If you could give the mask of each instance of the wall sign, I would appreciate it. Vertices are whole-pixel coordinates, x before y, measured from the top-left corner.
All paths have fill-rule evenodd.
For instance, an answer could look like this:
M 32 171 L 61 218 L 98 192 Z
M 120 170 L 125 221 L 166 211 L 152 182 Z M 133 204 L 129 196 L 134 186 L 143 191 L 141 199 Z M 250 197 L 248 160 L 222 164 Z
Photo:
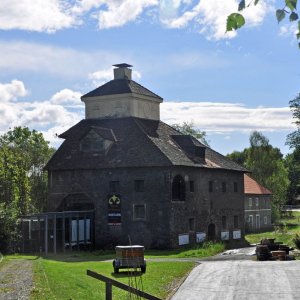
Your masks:
M 108 225 L 121 225 L 121 200 L 120 195 L 112 194 L 110 195 L 108 195 L 107 204 L 108 202 Z
M 237 231 L 233 231 L 233 239 L 241 239 L 241 230 L 235 230 Z
M 229 231 L 222 231 L 221 234 L 221 240 L 229 240 Z

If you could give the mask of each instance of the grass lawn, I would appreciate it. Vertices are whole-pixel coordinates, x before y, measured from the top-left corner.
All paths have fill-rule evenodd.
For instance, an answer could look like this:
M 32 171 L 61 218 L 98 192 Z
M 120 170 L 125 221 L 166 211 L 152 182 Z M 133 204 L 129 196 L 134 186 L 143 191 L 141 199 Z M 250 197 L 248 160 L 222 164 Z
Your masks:
M 105 299 L 105 285 L 104 283 L 86 275 L 86 270 L 89 269 L 96 272 L 127 284 L 129 284 L 129 280 L 133 280 L 132 285 L 158 297 L 164 299 L 177 287 L 179 282 L 190 272 L 195 265 L 195 262 L 183 261 L 151 261 L 151 258 L 201 258 L 213 255 L 218 253 L 224 251 L 224 245 L 219 243 L 214 244 L 206 242 L 203 246 L 190 249 L 188 248 L 177 250 L 160 251 L 156 250 L 146 250 L 145 255 L 147 259 L 147 270 L 145 274 L 139 275 L 134 279 L 130 279 L 126 270 L 121 270 L 120 274 L 113 274 L 112 262 L 105 260 L 114 258 L 116 252 L 112 251 L 76 252 L 63 255 L 50 256 L 46 257 L 13 255 L 5 257 L 0 266 L 14 259 L 27 259 L 32 260 L 34 269 L 34 288 L 31 295 L 31 299 L 89 299 Z M 128 293 L 113 287 L 113 299 L 119 300 L 128 299 Z
M 35 287 L 32 293 L 32 299 L 105 299 L 105 285 L 104 283 L 86 275 L 86 270 L 89 269 L 106 276 L 110 277 L 129 285 L 129 279 L 128 274 L 125 270 L 115 275 L 113 272 L 112 262 L 94 261 L 66 262 L 43 258 L 39 258 L 35 264 L 35 272 L 34 276 L 35 282 Z M 146 274 L 137 276 L 133 281 L 133 286 L 140 288 L 147 292 L 163 299 L 171 292 L 174 285 L 190 271 L 196 265 L 192 262 L 148 262 Z M 129 299 L 126 292 L 113 287 L 113 299 Z
M 275 230 L 267 232 L 261 233 L 251 234 L 247 234 L 245 237 L 248 242 L 252 244 L 257 243 L 258 243 L 264 238 L 275 238 L 277 242 L 282 242 L 285 244 L 289 245 L 291 247 L 295 247 L 295 245 L 292 240 L 295 236 L 296 233 L 300 233 L 300 212 L 291 212 L 291 215 L 286 215 L 276 222 L 276 224 L 283 224 L 282 228 L 279 228 L 275 226 Z M 289 225 L 291 224 L 292 226 Z

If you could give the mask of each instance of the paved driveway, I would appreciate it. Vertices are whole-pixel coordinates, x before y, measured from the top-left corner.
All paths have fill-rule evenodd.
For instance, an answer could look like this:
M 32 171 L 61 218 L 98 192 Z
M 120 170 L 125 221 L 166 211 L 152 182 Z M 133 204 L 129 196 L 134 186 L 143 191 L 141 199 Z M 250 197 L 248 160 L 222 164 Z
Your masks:
M 172 300 L 199 300 L 203 299 L 208 300 L 224 300 L 241 299 L 249 300 L 253 299 L 258 300 L 277 300 L 275 299 L 285 300 L 300 299 L 300 261 L 267 261 L 263 262 L 251 260 L 220 260 L 216 261 L 204 261 L 192 271 L 188 277 L 173 297 Z

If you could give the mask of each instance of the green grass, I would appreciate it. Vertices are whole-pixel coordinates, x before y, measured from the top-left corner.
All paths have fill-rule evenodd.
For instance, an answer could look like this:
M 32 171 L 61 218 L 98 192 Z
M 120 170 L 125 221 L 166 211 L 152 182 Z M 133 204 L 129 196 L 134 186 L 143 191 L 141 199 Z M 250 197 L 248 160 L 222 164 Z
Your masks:
M 175 250 L 147 250 L 146 253 L 146 258 L 203 258 L 215 255 L 224 251 L 226 249 L 225 248 L 224 244 L 220 243 L 215 243 L 207 242 L 197 247 L 190 248 L 186 248 Z
M 115 257 L 115 251 L 95 251 L 93 252 L 75 252 L 63 255 L 50 255 L 46 257 L 41 257 L 29 255 L 12 255 L 6 256 L 1 265 L 15 259 L 27 259 L 33 261 L 34 271 L 34 288 L 31 294 L 31 299 L 35 300 L 46 299 L 105 299 L 105 285 L 104 283 L 86 275 L 87 268 L 94 271 L 129 285 L 129 277 L 127 271 L 123 270 L 118 274 L 113 273 L 112 261 L 106 261 Z M 146 274 L 136 276 L 137 285 L 133 283 L 133 286 L 142 287 L 144 291 L 163 299 L 167 297 L 178 284 L 191 270 L 195 266 L 195 262 L 167 260 L 167 258 L 173 259 L 180 258 L 201 258 L 214 255 L 224 251 L 224 245 L 220 243 L 204 243 L 203 245 L 192 248 L 184 248 L 177 250 L 146 250 L 145 255 L 148 260 Z M 113 287 L 113 299 L 119 300 L 128 299 L 128 293 Z M 154 258 L 166 258 L 166 261 L 155 262 Z
M 129 283 L 128 274 L 125 270 L 119 274 L 113 274 L 112 262 L 94 261 L 67 262 L 52 260 L 44 258 L 39 258 L 36 263 L 34 270 L 35 287 L 32 293 L 32 299 L 92 299 L 105 299 L 105 287 L 104 283 L 86 275 L 86 270 L 89 269 L 127 284 Z M 165 298 L 170 292 L 174 281 L 178 281 L 183 277 L 194 267 L 194 263 L 190 262 L 147 262 L 147 270 L 145 274 L 136 277 L 139 287 L 143 286 L 143 290 L 158 297 Z M 128 295 L 124 291 L 113 288 L 114 299 L 128 299 Z
M 282 217 L 279 221 L 275 223 L 288 224 L 295 224 L 300 225 L 300 212 L 291 211 L 287 211 Z
M 282 242 L 285 244 L 289 245 L 291 247 L 295 247 L 295 246 L 292 240 L 295 236 L 296 233 L 300 233 L 300 225 L 299 221 L 300 217 L 300 212 L 291 212 L 290 216 L 288 214 L 284 216 L 279 220 L 275 223 L 278 224 L 282 224 L 282 227 L 275 226 L 274 230 L 272 231 L 262 233 L 248 234 L 245 237 L 248 242 L 252 244 L 254 244 L 259 243 L 262 239 L 267 238 L 275 238 L 277 242 Z M 293 226 L 289 226 L 290 223 Z

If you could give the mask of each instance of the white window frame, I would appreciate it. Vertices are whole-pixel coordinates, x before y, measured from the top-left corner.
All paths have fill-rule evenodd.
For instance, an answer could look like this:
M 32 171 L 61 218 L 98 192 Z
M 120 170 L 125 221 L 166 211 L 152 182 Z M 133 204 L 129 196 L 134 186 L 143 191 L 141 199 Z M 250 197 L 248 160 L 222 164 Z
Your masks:
M 264 216 L 264 224 L 267 225 L 268 223 L 268 216 Z
M 256 207 L 259 206 L 259 198 L 257 196 L 255 199 Z
M 247 200 L 249 200 L 249 207 L 252 207 L 252 198 L 251 197 Z
M 260 229 L 260 216 L 261 215 L 257 214 L 256 215 L 255 221 L 256 229 Z

